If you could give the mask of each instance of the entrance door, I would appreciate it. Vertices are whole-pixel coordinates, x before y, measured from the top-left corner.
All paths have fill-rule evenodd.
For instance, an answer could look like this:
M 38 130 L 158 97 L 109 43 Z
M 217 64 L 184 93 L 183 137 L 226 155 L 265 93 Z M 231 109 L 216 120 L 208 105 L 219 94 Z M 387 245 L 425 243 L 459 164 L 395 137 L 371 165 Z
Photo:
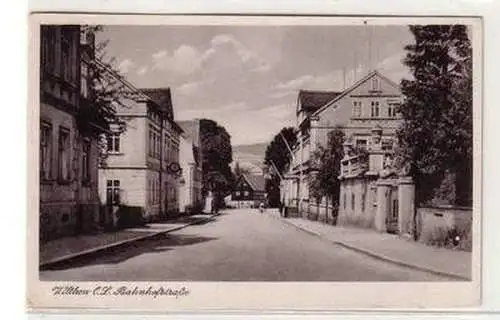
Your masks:
M 398 198 L 397 187 L 395 187 L 390 189 L 387 199 L 388 201 L 387 209 L 388 211 L 386 217 L 386 228 L 388 233 L 392 233 L 396 234 L 399 232 L 398 225 L 398 205 L 399 207 Z

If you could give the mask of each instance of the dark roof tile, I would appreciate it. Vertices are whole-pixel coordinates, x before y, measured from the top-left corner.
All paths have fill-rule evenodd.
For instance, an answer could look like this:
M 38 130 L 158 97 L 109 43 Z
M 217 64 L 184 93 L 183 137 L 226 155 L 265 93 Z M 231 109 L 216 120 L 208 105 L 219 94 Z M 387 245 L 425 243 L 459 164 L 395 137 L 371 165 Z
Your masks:
M 340 95 L 343 92 L 325 91 L 321 91 L 299 90 L 299 99 L 303 110 L 313 112 L 320 108 Z
M 265 177 L 262 175 L 254 175 L 244 174 L 243 176 L 250 186 L 254 191 L 260 191 L 264 192 L 265 190 Z

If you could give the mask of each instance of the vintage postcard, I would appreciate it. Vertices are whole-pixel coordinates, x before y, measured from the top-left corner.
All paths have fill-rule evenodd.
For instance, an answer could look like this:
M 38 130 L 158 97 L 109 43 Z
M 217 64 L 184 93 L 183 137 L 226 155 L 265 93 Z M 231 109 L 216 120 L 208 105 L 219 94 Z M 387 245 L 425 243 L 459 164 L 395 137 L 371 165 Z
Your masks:
M 29 151 L 28 305 L 32 310 L 89 309 L 172 312 L 241 311 L 314 311 L 471 307 L 481 303 L 481 134 L 482 28 L 481 19 L 416 17 L 238 16 L 32 14 L 30 18 Z

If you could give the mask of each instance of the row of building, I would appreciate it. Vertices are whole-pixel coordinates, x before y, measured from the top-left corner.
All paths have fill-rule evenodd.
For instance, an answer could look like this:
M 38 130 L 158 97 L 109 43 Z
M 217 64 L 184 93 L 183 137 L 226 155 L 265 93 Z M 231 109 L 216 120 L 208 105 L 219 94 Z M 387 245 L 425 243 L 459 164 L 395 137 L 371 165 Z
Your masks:
M 431 242 L 442 236 L 443 230 L 455 230 L 461 234 L 464 242 L 471 245 L 472 208 L 432 204 L 415 204 L 415 184 L 405 168 L 397 169 L 394 165 L 394 155 L 397 142 L 397 129 L 405 123 L 397 109 L 404 99 L 399 86 L 375 69 L 342 92 L 315 91 L 299 91 L 296 109 L 296 127 L 297 143 L 291 148 L 290 164 L 280 186 L 281 199 L 289 214 L 331 222 L 342 225 L 352 225 L 374 229 L 378 231 L 410 236 L 423 242 Z M 310 186 L 317 172 L 317 163 L 313 155 L 320 145 L 324 147 L 328 144 L 328 133 L 339 128 L 344 134 L 343 151 L 344 157 L 340 160 L 338 202 L 333 206 L 330 198 L 313 199 Z
M 410 178 L 402 177 L 391 168 L 396 139 L 396 131 L 403 121 L 397 111 L 403 98 L 398 85 L 393 82 L 379 72 L 375 70 L 341 92 L 299 90 L 296 109 L 296 121 L 297 143 L 292 148 L 292 155 L 288 171 L 281 185 L 281 195 L 283 203 L 297 213 L 304 215 L 315 215 L 327 220 L 328 215 L 339 223 L 356 224 L 375 228 L 381 231 L 390 231 L 400 233 L 409 233 L 408 220 L 412 209 L 414 192 Z M 338 208 L 329 206 L 326 198 L 317 200 L 312 198 L 309 186 L 316 173 L 315 161 L 313 155 L 320 145 L 324 147 L 328 144 L 328 133 L 335 129 L 339 129 L 345 134 L 344 157 L 341 162 L 340 189 Z M 366 149 L 368 156 L 362 160 L 355 150 Z
M 111 125 L 104 138 L 96 132 L 99 124 L 88 117 L 93 95 L 90 74 L 90 63 L 100 63 L 95 58 L 95 37 L 92 32 L 79 26 L 61 26 L 41 26 L 40 111 L 39 193 L 40 239 L 45 240 L 60 236 L 163 219 L 203 207 L 202 189 L 201 150 L 199 120 L 175 122 L 170 88 L 150 88 L 138 89 L 102 64 L 103 71 L 121 85 L 120 102 L 114 106 L 119 123 Z

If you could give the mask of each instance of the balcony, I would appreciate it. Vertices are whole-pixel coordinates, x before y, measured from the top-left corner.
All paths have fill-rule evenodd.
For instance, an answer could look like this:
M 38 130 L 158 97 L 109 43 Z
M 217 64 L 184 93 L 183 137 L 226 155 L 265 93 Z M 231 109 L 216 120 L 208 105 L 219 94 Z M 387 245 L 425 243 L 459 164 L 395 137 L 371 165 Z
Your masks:
M 357 176 L 369 170 L 369 162 L 365 159 L 359 156 L 354 156 L 349 158 L 342 160 L 341 165 L 341 175 L 343 178 Z

